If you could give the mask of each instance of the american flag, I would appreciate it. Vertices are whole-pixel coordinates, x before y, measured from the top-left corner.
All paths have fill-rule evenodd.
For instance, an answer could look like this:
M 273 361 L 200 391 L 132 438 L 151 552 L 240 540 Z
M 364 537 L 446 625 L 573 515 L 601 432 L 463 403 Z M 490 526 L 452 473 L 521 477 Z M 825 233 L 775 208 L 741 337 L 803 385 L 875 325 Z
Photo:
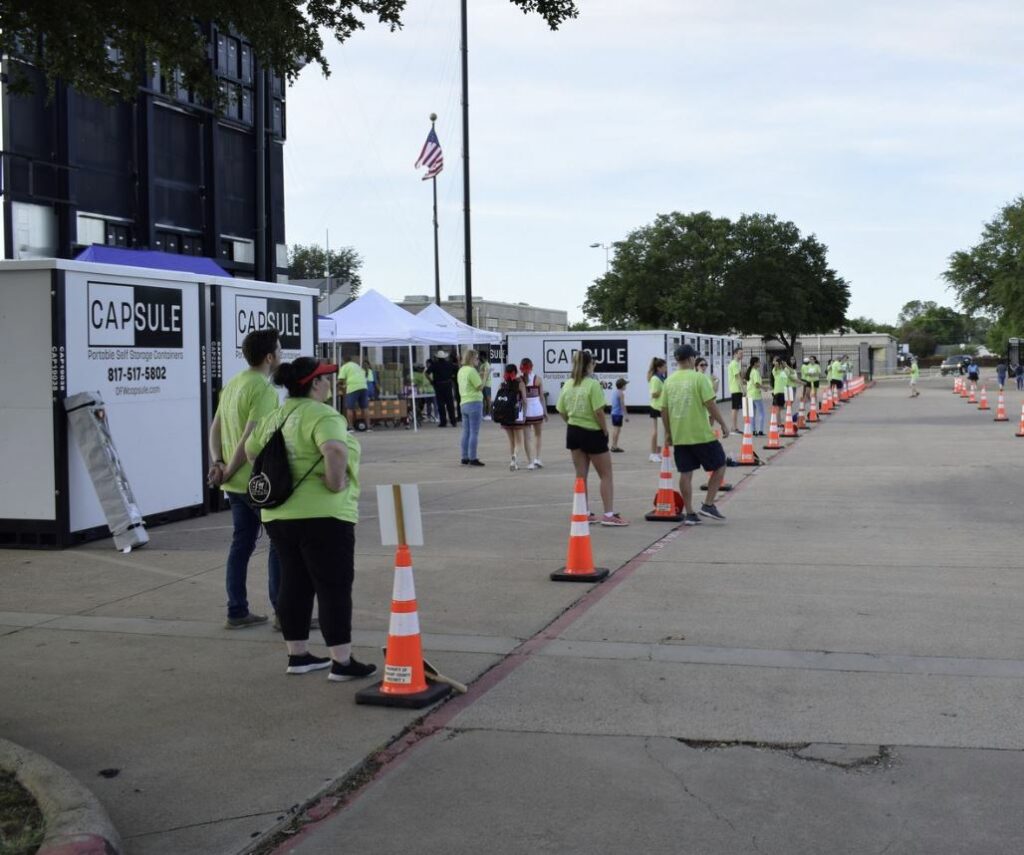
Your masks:
M 414 167 L 427 166 L 427 171 L 422 180 L 433 178 L 443 169 L 443 155 L 440 143 L 432 126 Z

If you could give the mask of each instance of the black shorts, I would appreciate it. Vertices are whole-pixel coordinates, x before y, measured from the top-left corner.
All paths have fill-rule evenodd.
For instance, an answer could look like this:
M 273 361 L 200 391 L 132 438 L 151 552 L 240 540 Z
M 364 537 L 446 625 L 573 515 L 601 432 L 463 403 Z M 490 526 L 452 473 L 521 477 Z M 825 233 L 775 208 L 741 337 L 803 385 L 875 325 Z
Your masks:
M 772 403 L 774 407 L 782 408 L 785 407 L 785 393 L 774 393 L 772 399 Z
M 833 379 L 830 382 L 831 387 L 837 389 L 842 389 L 843 385 L 843 380 Z
M 589 455 L 600 455 L 609 451 L 608 438 L 606 434 L 600 430 L 587 429 L 572 425 L 568 425 L 566 435 L 566 448 L 571 451 L 579 450 Z
M 612 425 L 616 427 L 622 427 L 624 420 L 624 416 L 616 414 L 611 414 Z
M 684 473 L 692 472 L 699 468 L 711 472 L 726 466 L 726 455 L 721 444 L 717 439 L 706 443 L 690 445 L 673 445 L 675 463 L 678 471 Z
M 732 410 L 737 411 L 742 410 L 742 405 L 743 395 L 740 391 L 736 393 L 731 393 L 731 404 Z
M 655 408 L 650 408 L 649 412 L 649 416 L 653 419 L 662 419 L 662 414 L 661 410 L 653 409 Z

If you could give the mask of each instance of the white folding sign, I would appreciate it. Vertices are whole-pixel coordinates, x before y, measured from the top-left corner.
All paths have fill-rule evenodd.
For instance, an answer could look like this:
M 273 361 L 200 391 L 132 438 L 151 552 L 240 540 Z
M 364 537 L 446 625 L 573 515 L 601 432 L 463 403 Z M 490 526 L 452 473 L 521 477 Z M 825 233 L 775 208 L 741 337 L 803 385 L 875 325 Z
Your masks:
M 382 545 L 386 546 L 403 544 L 413 546 L 420 546 L 424 544 L 418 487 L 415 483 L 403 485 L 378 485 L 377 494 L 381 539 Z

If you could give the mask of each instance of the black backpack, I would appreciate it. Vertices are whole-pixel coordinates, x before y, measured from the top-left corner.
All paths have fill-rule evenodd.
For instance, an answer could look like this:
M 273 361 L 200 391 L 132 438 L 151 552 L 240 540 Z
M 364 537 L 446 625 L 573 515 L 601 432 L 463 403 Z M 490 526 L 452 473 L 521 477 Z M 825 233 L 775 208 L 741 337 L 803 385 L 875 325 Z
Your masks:
M 499 425 L 512 425 L 516 423 L 519 413 L 519 395 L 518 382 L 503 382 L 493 400 L 491 407 L 492 420 Z
M 271 435 L 255 459 L 247 488 L 247 494 L 250 505 L 257 509 L 272 509 L 284 504 L 297 486 L 301 484 L 319 462 L 319 457 L 294 487 L 286 446 L 283 435 L 283 427 L 294 410 L 283 419 L 280 425 Z

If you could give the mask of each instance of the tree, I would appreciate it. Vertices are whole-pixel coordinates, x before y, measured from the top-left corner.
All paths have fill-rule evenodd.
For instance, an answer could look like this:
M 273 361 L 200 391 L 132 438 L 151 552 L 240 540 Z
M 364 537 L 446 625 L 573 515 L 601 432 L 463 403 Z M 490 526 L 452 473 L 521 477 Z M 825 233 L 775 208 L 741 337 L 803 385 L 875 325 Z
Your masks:
M 722 295 L 732 325 L 740 333 L 779 341 L 788 353 L 792 353 L 796 339 L 800 334 L 825 333 L 843 326 L 850 298 L 849 285 L 827 264 L 827 248 L 813 236 L 802 237 L 796 225 L 770 214 L 742 215 L 733 228 L 734 255 L 726 273 Z
M 949 266 L 942 276 L 956 293 L 961 304 L 968 313 L 985 313 L 991 315 L 992 335 L 1020 335 L 1024 327 L 1024 196 L 1020 196 L 1004 207 L 993 220 L 985 224 L 980 241 L 970 249 L 954 252 L 949 259 Z M 993 350 L 1002 351 L 1006 343 L 1004 337 Z
M 914 300 L 905 304 L 898 315 L 899 326 L 897 331 L 899 339 L 913 343 L 918 341 L 918 347 L 912 347 L 913 352 L 923 355 L 930 355 L 938 344 L 983 343 L 992 324 L 989 318 L 961 313 L 950 307 L 938 305 L 935 301 Z
M 352 296 L 357 295 L 362 284 L 359 272 L 364 260 L 354 248 L 345 247 L 327 252 L 319 244 L 301 245 L 297 244 L 292 246 L 289 255 L 289 263 L 292 279 L 313 279 L 326 278 L 329 272 L 331 278 L 346 280 L 350 283 Z
M 656 216 L 654 223 L 631 232 L 626 239 L 614 244 L 615 254 L 609 271 L 588 288 L 583 313 L 611 328 L 684 328 L 724 334 L 729 328 L 729 319 L 721 295 L 724 274 L 731 254 L 730 221 L 704 212 L 685 214 L 676 212 Z
M 876 332 L 881 333 L 896 334 L 897 328 L 890 324 L 878 322 L 871 318 L 862 316 L 846 320 L 845 327 L 852 332 L 863 334 Z
M 0 8 L 0 53 L 25 57 L 39 68 L 50 92 L 59 78 L 82 93 L 107 100 L 133 98 L 138 87 L 149 75 L 143 60 L 158 62 L 164 70 L 180 69 L 186 86 L 211 99 L 217 94 L 217 85 L 207 53 L 206 27 L 211 24 L 220 31 L 245 33 L 260 61 L 293 82 L 304 65 L 317 62 L 326 76 L 330 74 L 320 30 L 330 31 L 341 44 L 365 26 L 363 18 L 373 18 L 393 31 L 400 28 L 406 0 L 187 0 L 169 6 L 162 0 L 79 0 L 65 4 L 37 0 L 4 0 Z M 579 13 L 573 0 L 509 0 L 525 13 L 538 13 L 553 30 Z M 30 88 L 29 80 L 17 63 L 10 63 L 13 89 L 22 92 Z

